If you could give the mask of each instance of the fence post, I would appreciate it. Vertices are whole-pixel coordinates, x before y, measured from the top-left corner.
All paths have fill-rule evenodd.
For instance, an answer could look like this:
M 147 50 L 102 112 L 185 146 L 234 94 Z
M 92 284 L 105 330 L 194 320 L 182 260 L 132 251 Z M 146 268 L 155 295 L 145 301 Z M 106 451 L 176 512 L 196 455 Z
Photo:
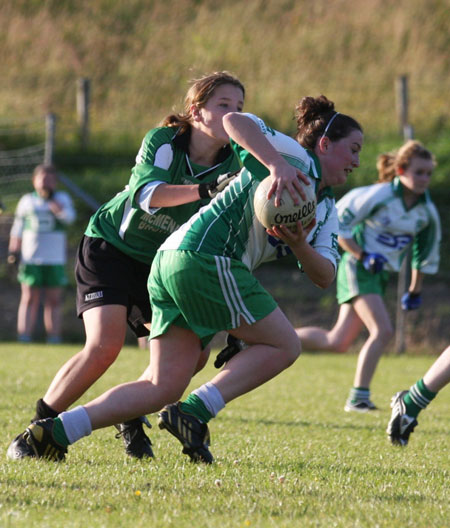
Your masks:
M 76 99 L 77 105 L 77 116 L 80 129 L 80 135 L 81 145 L 83 149 L 87 148 L 89 140 L 89 116 L 90 94 L 90 80 L 86 78 L 79 78 L 77 81 L 77 95 Z
M 404 134 L 405 127 L 408 125 L 408 79 L 407 75 L 400 75 L 396 80 L 396 92 L 397 112 L 399 123 L 399 128 L 400 134 Z
M 397 354 L 403 353 L 406 347 L 405 338 L 405 332 L 406 320 L 405 313 L 401 307 L 401 298 L 407 289 L 410 278 L 411 254 L 411 250 L 407 251 L 398 275 L 397 292 L 396 317 L 395 336 L 395 350 Z M 408 92 L 408 79 L 406 75 L 398 76 L 396 81 L 397 87 L 397 106 L 398 112 L 400 133 L 402 134 L 404 141 L 413 139 L 413 129 L 408 120 L 409 101 Z
M 45 141 L 44 164 L 53 164 L 54 154 L 55 137 L 56 129 L 56 115 L 52 113 L 48 113 L 46 116 L 45 123 L 46 132 L 45 135 Z

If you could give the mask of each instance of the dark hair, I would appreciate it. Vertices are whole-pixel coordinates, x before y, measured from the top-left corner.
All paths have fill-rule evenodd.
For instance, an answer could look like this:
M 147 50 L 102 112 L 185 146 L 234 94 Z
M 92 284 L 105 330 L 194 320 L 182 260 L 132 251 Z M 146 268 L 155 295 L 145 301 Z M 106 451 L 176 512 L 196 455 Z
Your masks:
M 189 128 L 191 123 L 192 117 L 190 108 L 192 104 L 196 104 L 200 108 L 204 106 L 211 97 L 218 86 L 230 84 L 235 86 L 241 89 L 245 98 L 245 88 L 238 78 L 226 71 L 222 71 L 213 73 L 191 81 L 191 86 L 186 95 L 184 103 L 184 113 L 177 113 L 166 116 L 161 123 L 161 126 L 180 126 L 180 133 L 186 132 Z
M 304 147 L 311 150 L 315 148 L 317 141 L 323 136 L 326 130 L 326 136 L 333 142 L 348 136 L 354 129 L 363 132 L 362 126 L 350 116 L 336 112 L 333 101 L 328 100 L 325 95 L 321 95 L 315 98 L 310 96 L 302 98 L 295 109 L 295 116 L 297 124 L 296 140 Z M 327 130 L 328 123 L 330 125 Z
M 380 154 L 377 159 L 378 181 L 380 183 L 392 181 L 397 174 L 399 168 L 404 170 L 408 168 L 413 158 L 420 158 L 432 161 L 434 167 L 436 164 L 435 159 L 433 155 L 429 150 L 425 148 L 423 144 L 415 140 L 409 140 L 401 147 L 396 151 Z

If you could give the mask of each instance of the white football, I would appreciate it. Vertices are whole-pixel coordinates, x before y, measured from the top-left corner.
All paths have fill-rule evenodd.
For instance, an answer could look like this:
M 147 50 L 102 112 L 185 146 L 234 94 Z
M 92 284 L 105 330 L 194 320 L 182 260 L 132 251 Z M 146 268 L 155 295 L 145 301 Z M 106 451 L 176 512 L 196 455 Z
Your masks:
M 313 182 L 309 185 L 303 185 L 307 200 L 303 200 L 298 194 L 299 202 L 296 206 L 288 190 L 284 188 L 281 198 L 281 203 L 279 207 L 275 207 L 275 194 L 272 195 L 270 199 L 266 198 L 271 185 L 271 177 L 267 176 L 257 187 L 254 198 L 254 208 L 256 216 L 261 224 L 268 229 L 273 226 L 284 225 L 292 229 L 296 227 L 297 221 L 301 221 L 303 226 L 306 226 L 315 218 L 317 201 Z

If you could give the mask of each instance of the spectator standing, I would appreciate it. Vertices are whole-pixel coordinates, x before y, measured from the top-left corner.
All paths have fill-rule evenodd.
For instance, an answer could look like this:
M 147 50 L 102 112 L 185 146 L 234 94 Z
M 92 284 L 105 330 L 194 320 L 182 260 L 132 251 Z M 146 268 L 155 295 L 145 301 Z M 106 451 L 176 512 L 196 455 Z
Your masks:
M 61 342 L 61 310 L 63 290 L 67 283 L 65 267 L 67 258 L 66 241 L 66 227 L 74 221 L 76 215 L 71 198 L 66 192 L 57 190 L 58 177 L 56 168 L 52 165 L 37 165 L 33 173 L 32 180 L 34 191 L 23 196 L 19 201 L 10 235 L 8 262 L 13 265 L 18 263 L 18 277 L 21 287 L 21 297 L 19 305 L 17 323 L 17 337 L 19 342 L 30 343 L 33 339 L 41 297 L 43 295 L 44 323 L 48 343 L 55 344 Z

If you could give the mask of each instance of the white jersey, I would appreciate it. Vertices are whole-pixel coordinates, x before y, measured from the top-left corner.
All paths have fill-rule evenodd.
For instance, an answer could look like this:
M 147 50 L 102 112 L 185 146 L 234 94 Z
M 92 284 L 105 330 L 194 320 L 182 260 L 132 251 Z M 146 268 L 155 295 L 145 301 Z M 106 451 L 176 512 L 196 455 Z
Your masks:
M 441 227 L 439 215 L 435 206 L 432 202 L 428 192 L 421 196 L 418 202 L 412 208 L 407 209 L 403 200 L 403 187 L 399 179 L 395 178 L 392 182 L 375 184 L 354 189 L 347 193 L 337 204 L 339 220 L 339 235 L 344 238 L 353 238 L 367 252 L 379 253 L 387 258 L 387 262 L 383 268 L 389 271 L 399 271 L 408 247 L 412 246 L 412 267 L 426 274 L 435 274 L 438 270 L 440 254 L 439 249 L 441 237 Z
M 75 220 L 75 211 L 70 197 L 65 191 L 55 191 L 54 198 L 62 208 L 61 212 L 56 216 L 49 208 L 48 201 L 42 198 L 35 192 L 24 195 L 19 201 L 15 213 L 15 217 L 10 235 L 22 239 L 21 246 L 21 260 L 24 264 L 45 265 L 63 265 L 66 261 L 66 237 L 65 230 L 66 226 Z
M 161 245 L 160 251 L 170 249 L 187 250 L 223 256 L 241 260 L 251 271 L 265 262 L 272 261 L 292 253 L 288 245 L 280 240 L 268 235 L 265 229 L 256 218 L 253 203 L 256 187 L 269 173 L 268 169 L 238 145 L 232 144 L 244 165 L 238 177 L 215 198 L 175 232 Z M 319 196 L 316 211 L 316 225 L 309 234 L 307 240 L 318 253 L 331 261 L 336 269 L 339 258 L 337 239 L 338 223 L 334 198 L 330 189 L 325 189 Z M 311 184 L 318 188 L 320 181 L 320 164 L 315 155 L 302 147 L 297 141 L 266 126 L 262 120 L 250 114 L 246 114 L 259 125 L 261 131 L 282 156 L 291 164 L 299 169 L 310 178 Z

